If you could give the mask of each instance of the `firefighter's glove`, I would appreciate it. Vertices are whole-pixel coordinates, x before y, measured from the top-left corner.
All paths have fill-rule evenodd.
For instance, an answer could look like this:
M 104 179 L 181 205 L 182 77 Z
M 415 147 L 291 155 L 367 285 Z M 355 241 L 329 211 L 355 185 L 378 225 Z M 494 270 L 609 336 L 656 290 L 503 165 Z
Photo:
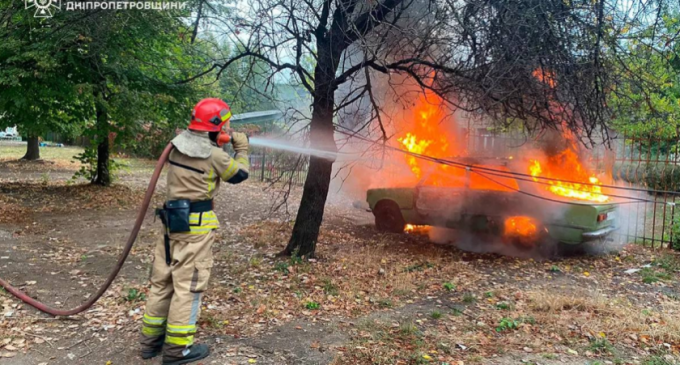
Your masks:
M 237 154 L 242 152 L 247 153 L 249 146 L 249 141 L 248 137 L 245 133 L 237 132 L 233 132 L 231 136 L 232 140 L 233 149 Z

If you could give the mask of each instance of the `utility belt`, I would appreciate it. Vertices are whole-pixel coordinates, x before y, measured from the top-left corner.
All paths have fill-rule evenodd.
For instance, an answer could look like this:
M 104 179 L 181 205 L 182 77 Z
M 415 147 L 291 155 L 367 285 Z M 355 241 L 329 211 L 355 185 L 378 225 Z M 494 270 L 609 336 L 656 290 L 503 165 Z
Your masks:
M 155 215 L 159 217 L 165 228 L 164 242 L 165 244 L 166 262 L 169 266 L 171 263 L 170 244 L 169 233 L 175 233 L 190 232 L 190 213 L 206 212 L 213 210 L 213 200 L 209 200 L 193 202 L 187 199 L 167 201 L 162 208 L 156 208 Z

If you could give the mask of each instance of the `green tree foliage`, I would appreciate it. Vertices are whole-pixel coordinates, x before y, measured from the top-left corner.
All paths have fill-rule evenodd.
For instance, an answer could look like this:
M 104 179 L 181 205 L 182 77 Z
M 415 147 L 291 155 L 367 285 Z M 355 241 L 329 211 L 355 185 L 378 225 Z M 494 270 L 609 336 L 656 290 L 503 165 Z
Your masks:
M 158 123 L 165 123 L 173 126 L 185 123 L 194 100 L 196 91 L 189 82 L 178 86 L 177 82 L 200 71 L 193 65 L 200 64 L 200 55 L 194 53 L 195 47 L 184 35 L 191 31 L 181 20 L 182 16 L 190 16 L 188 11 L 117 11 L 101 12 L 69 26 L 65 32 L 71 35 L 61 44 L 57 43 L 60 52 L 72 55 L 78 75 L 78 81 L 85 84 L 90 92 L 94 107 L 94 128 L 89 129 L 97 145 L 97 172 L 92 181 L 104 185 L 110 184 L 109 163 L 109 142 L 112 132 L 123 145 L 135 141 L 138 135 L 146 133 L 148 126 Z
M 186 127 L 192 106 L 202 97 L 221 97 L 230 103 L 235 113 L 275 108 L 266 91 L 263 64 L 245 62 L 224 72 L 218 81 L 216 77 L 217 70 L 210 70 L 214 60 L 226 57 L 233 52 L 233 47 L 206 34 L 203 38 L 198 32 L 194 8 L 173 11 L 113 10 L 56 11 L 52 19 L 35 19 L 32 11 L 24 9 L 23 3 L 10 0 L 0 0 L 0 36 L 3 40 L 0 52 L 0 127 L 17 125 L 23 135 L 36 137 L 55 132 L 68 137 L 85 134 L 94 142 L 80 158 L 97 156 L 96 168 L 90 176 L 93 182 L 106 185 L 111 181 L 108 171 L 110 142 L 114 140 L 115 148 L 147 157 L 157 156 L 177 129 Z M 224 14 L 227 7 L 207 6 L 200 11 L 203 17 Z
M 107 10 L 57 11 L 54 18 L 38 20 L 17 1 L 0 0 L 0 36 L 5 41 L 0 48 L 0 62 L 3 66 L 0 74 L 0 105 L 3 115 L 3 123 L 18 125 L 21 131 L 29 135 L 41 135 L 47 131 L 78 130 L 93 138 L 97 152 L 97 170 L 92 182 L 104 185 L 110 184 L 109 165 L 109 142 L 115 134 L 115 141 L 123 146 L 134 143 L 152 127 L 161 125 L 167 129 L 186 125 L 191 107 L 198 98 L 199 89 L 191 83 L 181 81 L 200 73 L 203 63 L 200 42 L 192 42 L 192 28 L 183 20 L 191 15 L 191 9 L 161 11 L 127 10 L 123 11 Z
M 35 19 L 32 12 L 23 9 L 22 3 L 1 0 L 0 8 L 4 8 L 0 14 L 0 52 L 0 127 L 17 126 L 21 134 L 30 138 L 35 138 L 51 131 L 71 136 L 80 133 L 82 125 L 79 121 L 86 117 L 87 103 L 79 99 L 82 89 L 76 88 L 70 80 L 71 72 L 69 63 L 56 57 L 45 45 L 41 39 L 54 30 Z M 38 157 L 36 149 L 34 158 Z
M 633 24 L 624 26 L 622 32 L 631 36 L 621 44 L 623 49 L 619 71 L 623 78 L 612 89 L 610 104 L 614 112 L 613 126 L 617 131 L 630 135 L 658 138 L 662 140 L 650 147 L 656 153 L 668 153 L 674 146 L 680 133 L 680 45 L 674 35 L 680 34 L 680 13 L 667 13 L 662 16 L 658 23 L 645 25 Z
M 616 131 L 629 137 L 624 147 L 624 154 L 643 160 L 674 161 L 680 151 L 680 54 L 680 45 L 677 41 L 677 36 L 680 32 L 680 14 L 676 8 L 673 12 L 667 8 L 660 8 L 661 16 L 656 23 L 639 23 L 625 24 L 621 32 L 628 36 L 621 44 L 621 49 L 619 53 L 618 72 L 621 76 L 610 94 L 610 106 L 613 112 L 612 126 Z M 619 179 L 658 190 L 669 190 L 680 191 L 680 169 L 671 164 L 646 164 L 641 167 L 639 163 L 615 164 L 614 176 Z

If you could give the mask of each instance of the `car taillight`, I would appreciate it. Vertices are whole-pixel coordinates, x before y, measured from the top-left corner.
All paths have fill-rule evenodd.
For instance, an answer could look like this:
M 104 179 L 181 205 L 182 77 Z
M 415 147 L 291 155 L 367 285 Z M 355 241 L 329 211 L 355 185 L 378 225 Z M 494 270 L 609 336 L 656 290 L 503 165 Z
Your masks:
M 607 219 L 607 213 L 602 213 L 597 216 L 597 222 L 601 222 Z

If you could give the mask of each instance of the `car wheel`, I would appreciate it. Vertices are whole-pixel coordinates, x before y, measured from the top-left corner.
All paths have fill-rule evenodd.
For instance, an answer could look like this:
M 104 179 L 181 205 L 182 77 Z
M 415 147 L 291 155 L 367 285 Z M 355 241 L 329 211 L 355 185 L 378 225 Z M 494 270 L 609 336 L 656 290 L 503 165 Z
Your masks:
M 399 207 L 394 201 L 379 201 L 373 210 L 375 218 L 375 223 L 378 230 L 383 232 L 402 233 L 406 223 Z

